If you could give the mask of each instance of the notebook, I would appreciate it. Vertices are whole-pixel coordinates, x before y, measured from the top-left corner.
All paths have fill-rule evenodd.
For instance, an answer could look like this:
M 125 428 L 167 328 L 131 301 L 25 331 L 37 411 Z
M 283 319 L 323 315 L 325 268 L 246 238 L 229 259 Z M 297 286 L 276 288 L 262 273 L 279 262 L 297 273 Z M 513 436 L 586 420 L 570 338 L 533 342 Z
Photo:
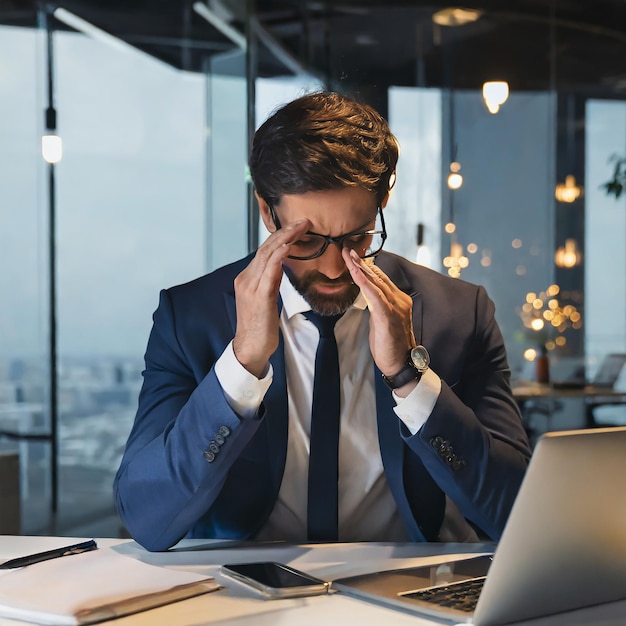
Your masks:
M 578 389 L 587 386 L 609 389 L 613 388 L 620 375 L 622 369 L 626 361 L 626 354 L 615 353 L 605 355 L 596 373 L 592 379 L 586 379 L 583 367 L 577 368 L 566 377 L 559 379 L 554 379 L 552 382 L 553 387 L 567 389 L 567 388 Z
M 626 493 L 623 482 L 626 471 L 626 427 L 609 428 L 547 433 L 539 439 L 525 477 L 500 541 L 492 555 L 460 559 L 439 565 L 373 573 L 336 580 L 332 586 L 339 591 L 408 611 L 455 622 L 472 622 L 477 626 L 505 624 L 549 615 L 626 598 Z M 460 583 L 469 578 L 479 579 L 486 576 L 474 610 L 438 606 L 417 598 L 420 590 Z
M 56 558 L 18 569 L 0 570 L 0 623 L 5 618 L 31 622 L 42 625 L 75 626 L 97 623 L 128 615 L 220 589 L 214 578 L 196 573 L 155 566 L 117 552 L 115 548 L 100 548 L 93 551 Z

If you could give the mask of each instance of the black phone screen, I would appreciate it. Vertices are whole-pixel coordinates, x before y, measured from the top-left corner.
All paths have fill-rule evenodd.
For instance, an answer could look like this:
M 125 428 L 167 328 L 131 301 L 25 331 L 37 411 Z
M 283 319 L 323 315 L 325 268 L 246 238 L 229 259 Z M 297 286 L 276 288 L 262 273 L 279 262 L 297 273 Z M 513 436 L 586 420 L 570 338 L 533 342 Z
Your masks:
M 231 565 L 225 565 L 224 567 L 232 571 L 259 582 L 265 586 L 277 588 L 289 588 L 305 586 L 322 583 L 322 581 L 291 569 L 282 564 L 271 562 L 260 562 Z

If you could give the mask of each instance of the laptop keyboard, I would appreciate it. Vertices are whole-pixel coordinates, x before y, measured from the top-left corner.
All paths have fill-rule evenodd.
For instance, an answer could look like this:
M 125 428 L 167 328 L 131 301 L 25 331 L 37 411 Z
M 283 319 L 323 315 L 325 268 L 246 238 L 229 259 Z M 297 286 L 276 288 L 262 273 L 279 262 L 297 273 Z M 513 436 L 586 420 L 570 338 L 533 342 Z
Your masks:
M 486 577 L 479 577 L 435 588 L 430 588 L 403 594 L 402 597 L 426 602 L 449 608 L 471 613 L 475 608 Z

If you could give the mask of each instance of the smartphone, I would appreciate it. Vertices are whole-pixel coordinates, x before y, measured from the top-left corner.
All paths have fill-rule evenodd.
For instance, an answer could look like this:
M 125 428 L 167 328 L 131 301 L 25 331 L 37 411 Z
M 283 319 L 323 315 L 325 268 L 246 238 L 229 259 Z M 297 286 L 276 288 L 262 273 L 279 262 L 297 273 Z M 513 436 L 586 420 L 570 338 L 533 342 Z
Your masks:
M 245 584 L 261 594 L 267 599 L 289 598 L 324 594 L 328 593 L 330 584 L 283 564 L 275 562 L 252 562 L 254 563 L 233 564 L 223 565 L 220 572 L 225 576 Z

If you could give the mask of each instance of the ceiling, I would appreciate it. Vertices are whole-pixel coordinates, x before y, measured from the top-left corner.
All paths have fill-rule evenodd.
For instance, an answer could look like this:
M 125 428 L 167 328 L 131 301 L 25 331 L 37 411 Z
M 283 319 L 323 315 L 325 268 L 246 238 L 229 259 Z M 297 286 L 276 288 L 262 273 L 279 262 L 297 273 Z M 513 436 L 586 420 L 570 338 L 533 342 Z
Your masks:
M 212 14 L 240 33 L 246 33 L 246 4 L 254 4 L 262 41 L 257 50 L 259 75 L 266 76 L 290 73 L 295 65 L 308 68 L 332 86 L 384 88 L 390 85 L 413 85 L 476 90 L 488 79 L 505 79 L 517 91 L 558 91 L 617 98 L 626 97 L 626 0 L 492 0 L 463 2 L 463 6 L 482 10 L 479 20 L 462 26 L 438 26 L 433 23 L 432 14 L 451 4 L 444 2 L 345 0 L 339 2 L 298 0 L 207 0 Z M 203 71 L 208 61 L 238 48 L 229 37 L 201 17 L 193 8 L 194 0 L 58 0 L 47 5 L 61 7 L 172 66 L 190 71 Z M 33 27 L 38 24 L 38 3 L 31 0 L 0 0 L 0 24 Z M 53 19 L 54 28 L 67 29 L 63 23 Z

